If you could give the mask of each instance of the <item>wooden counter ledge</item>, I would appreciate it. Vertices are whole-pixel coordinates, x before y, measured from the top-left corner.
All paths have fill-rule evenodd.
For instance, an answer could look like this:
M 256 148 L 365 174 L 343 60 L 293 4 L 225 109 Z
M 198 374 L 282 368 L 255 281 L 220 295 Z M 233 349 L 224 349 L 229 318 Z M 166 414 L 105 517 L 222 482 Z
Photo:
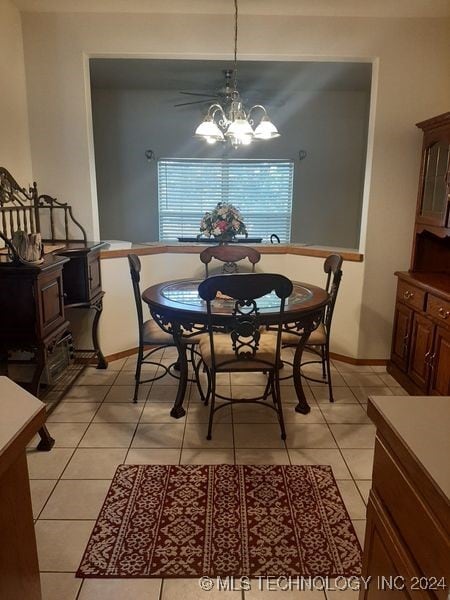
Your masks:
M 337 253 L 341 254 L 344 260 L 354 262 L 363 262 L 364 255 L 356 250 L 332 247 L 295 244 L 249 244 L 249 246 L 255 246 L 261 254 L 286 254 L 325 258 L 333 253 Z M 124 258 L 130 253 L 142 256 L 156 254 L 170 253 L 177 254 L 183 253 L 188 254 L 199 254 L 207 245 L 199 243 L 168 243 L 154 242 L 156 243 L 136 244 L 130 248 L 113 250 L 102 250 L 100 254 L 100 259 Z

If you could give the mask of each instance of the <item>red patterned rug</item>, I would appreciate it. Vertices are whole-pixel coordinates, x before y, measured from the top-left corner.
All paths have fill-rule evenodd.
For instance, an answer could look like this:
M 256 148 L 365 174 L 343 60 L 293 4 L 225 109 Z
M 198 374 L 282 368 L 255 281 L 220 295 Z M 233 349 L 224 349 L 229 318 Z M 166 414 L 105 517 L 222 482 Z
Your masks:
M 361 549 L 351 522 L 329 466 L 265 466 L 204 465 L 200 466 L 120 465 L 117 470 L 77 573 L 77 577 L 127 577 L 270 576 L 351 576 L 361 574 Z

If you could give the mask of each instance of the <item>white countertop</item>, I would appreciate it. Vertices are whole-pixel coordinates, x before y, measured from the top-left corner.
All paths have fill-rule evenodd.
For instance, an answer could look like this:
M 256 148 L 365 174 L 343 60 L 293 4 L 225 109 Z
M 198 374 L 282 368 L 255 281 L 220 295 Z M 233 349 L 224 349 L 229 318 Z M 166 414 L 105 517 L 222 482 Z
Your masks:
M 450 396 L 371 396 L 369 400 L 408 447 L 411 452 L 423 466 L 435 483 L 449 499 L 450 495 Z
M 0 454 L 1 456 L 8 447 L 17 436 L 33 419 L 45 406 L 42 402 L 7 377 L 0 375 Z

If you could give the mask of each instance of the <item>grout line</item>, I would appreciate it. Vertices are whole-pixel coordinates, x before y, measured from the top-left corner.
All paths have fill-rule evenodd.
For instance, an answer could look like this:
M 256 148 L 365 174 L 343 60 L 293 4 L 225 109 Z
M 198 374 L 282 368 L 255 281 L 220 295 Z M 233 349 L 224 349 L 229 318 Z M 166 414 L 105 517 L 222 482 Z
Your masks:
M 359 495 L 362 500 L 364 505 L 366 508 L 366 515 L 367 513 L 367 505 L 357 484 L 352 471 L 349 465 L 346 460 L 341 448 L 338 443 L 336 438 L 331 428 L 327 422 L 328 426 L 331 434 L 336 443 L 337 447 L 338 448 L 342 458 L 350 474 L 351 478 L 351 480 L 356 488 Z M 347 508 L 347 512 L 349 513 L 349 511 Z M 345 506 L 345 502 L 344 500 L 344 504 Z M 347 449 L 349 448 L 344 448 Z M 348 481 L 350 480 L 345 480 Z
M 66 446 L 58 446 L 59 449 L 68 449 L 72 450 L 71 455 L 66 459 L 65 465 L 58 478 L 51 480 L 55 482 L 50 492 L 47 499 L 36 517 L 35 521 L 59 521 L 63 520 L 76 521 L 96 521 L 91 519 L 42 519 L 41 515 L 54 492 L 56 487 L 62 478 L 74 456 L 75 452 L 79 449 L 94 449 L 98 450 L 115 449 L 126 450 L 124 461 L 125 463 L 133 442 L 145 408 L 151 401 L 151 392 L 155 382 L 151 382 L 143 402 L 138 404 L 142 407 L 137 423 L 133 423 L 117 421 L 107 422 L 102 423 L 96 422 L 96 424 L 122 424 L 135 425 L 133 435 L 128 445 L 120 447 L 114 446 L 93 446 L 81 447 L 80 445 L 98 412 L 103 405 L 112 406 L 116 404 L 128 404 L 128 402 L 118 403 L 105 402 L 113 387 L 121 387 L 114 382 L 118 379 L 120 373 L 124 372 L 128 373 L 131 371 L 123 371 L 127 361 L 124 361 L 122 367 L 117 371 L 112 383 L 105 385 L 104 383 L 98 384 L 80 383 L 81 386 L 88 387 L 104 386 L 108 388 L 101 401 L 85 402 L 90 404 L 98 403 L 99 405 L 89 421 L 82 422 L 88 426 L 78 442 L 74 445 Z M 313 398 L 307 402 L 313 407 L 319 408 L 320 414 L 324 417 L 325 423 L 316 423 L 326 425 L 332 437 L 336 443 L 336 447 L 332 447 L 333 451 L 337 449 L 348 470 L 351 479 L 347 479 L 344 481 L 352 481 L 356 488 L 365 506 L 367 505 L 358 486 L 355 478 L 336 439 L 330 426 L 334 424 L 328 422 L 322 410 L 323 407 L 329 405 L 328 403 L 320 402 L 316 399 L 313 389 L 305 382 L 305 389 L 308 389 Z M 357 405 L 362 407 L 365 411 L 365 406 L 348 385 L 346 385 L 348 392 L 356 399 L 357 403 L 338 403 L 338 405 L 353 406 Z M 236 465 L 236 442 L 234 434 L 234 418 L 233 409 L 231 409 L 231 423 L 233 439 L 233 446 L 234 462 Z M 184 447 L 187 422 L 187 414 L 184 423 L 183 437 L 180 447 L 175 449 L 179 450 L 179 465 Z M 191 399 L 190 397 L 191 387 L 188 383 L 189 394 L 185 406 L 188 412 L 191 404 Z M 284 446 L 289 459 L 289 464 L 292 464 L 289 450 L 296 450 L 296 448 L 288 448 L 285 442 Z M 295 402 L 291 403 L 283 403 L 284 407 L 292 411 L 295 407 Z M 164 589 L 164 579 L 162 579 L 159 595 L 159 600 L 162 600 Z M 366 425 L 369 423 L 338 423 L 338 425 L 352 425 L 357 426 Z M 85 579 L 82 579 L 76 597 L 79 599 Z M 75 479 L 70 478 L 63 481 L 72 481 L 99 480 L 83 478 Z M 76 424 L 81 422 L 71 421 L 62 421 L 59 423 Z M 166 449 L 165 445 L 154 448 L 148 448 L 157 450 Z M 250 425 L 269 424 L 267 423 L 257 423 L 253 422 L 247 424 Z M 301 421 L 298 423 L 292 423 L 289 425 L 302 425 Z M 207 450 L 210 448 L 201 447 L 197 450 Z M 229 384 L 231 389 L 231 395 L 233 388 L 230 380 Z M 313 448 L 310 450 L 320 450 L 325 448 Z M 281 386 L 281 393 L 283 396 L 283 387 L 287 386 Z M 83 402 L 74 402 L 73 404 L 82 404 Z M 37 481 L 48 478 L 36 478 Z M 377 386 L 361 386 L 364 387 L 379 387 Z M 206 424 L 198 423 L 199 427 Z M 243 600 L 246 593 L 242 592 Z M 52 573 L 56 571 L 41 571 Z M 382 387 L 391 387 L 386 384 Z M 103 481 L 112 481 L 108 478 Z M 69 573 L 73 573 L 70 571 L 63 571 Z M 363 519 L 352 519 L 355 520 L 365 520 Z M 298 448 L 301 450 L 307 448 Z M 260 450 L 262 448 L 254 448 Z

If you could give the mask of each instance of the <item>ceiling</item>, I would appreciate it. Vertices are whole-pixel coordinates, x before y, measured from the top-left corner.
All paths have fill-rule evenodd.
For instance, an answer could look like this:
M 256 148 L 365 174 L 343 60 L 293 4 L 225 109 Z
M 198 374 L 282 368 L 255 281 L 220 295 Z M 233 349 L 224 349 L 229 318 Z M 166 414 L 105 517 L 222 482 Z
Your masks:
M 232 67 L 231 61 L 184 60 L 116 59 L 90 59 L 91 87 L 105 89 L 147 89 L 201 91 L 210 91 L 219 89 L 224 83 L 223 70 Z M 238 88 L 254 91 L 267 91 L 282 90 L 288 88 L 290 92 L 301 91 L 369 91 L 371 79 L 371 63 L 331 62 L 291 62 L 269 61 L 238 61 Z
M 432 17 L 436 18 L 450 16 L 450 0 L 240 0 L 239 9 L 242 14 L 318 16 L 339 17 L 383 17 L 387 18 L 406 17 Z M 192 14 L 233 14 L 233 0 L 13 0 L 17 7 L 23 12 L 63 12 L 116 13 L 169 13 Z

